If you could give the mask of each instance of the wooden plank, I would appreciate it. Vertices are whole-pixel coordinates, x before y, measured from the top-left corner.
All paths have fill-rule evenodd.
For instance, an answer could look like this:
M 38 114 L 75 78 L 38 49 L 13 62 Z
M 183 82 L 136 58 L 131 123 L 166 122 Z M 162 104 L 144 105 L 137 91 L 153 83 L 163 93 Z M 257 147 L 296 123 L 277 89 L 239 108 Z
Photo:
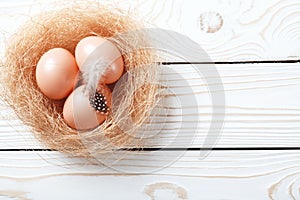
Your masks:
M 226 103 L 225 107 L 226 111 L 226 116 L 222 132 L 215 147 L 295 147 L 299 146 L 300 139 L 298 134 L 300 130 L 300 103 L 299 99 L 300 73 L 300 63 L 287 64 L 273 63 L 271 64 L 228 64 L 216 65 L 223 83 L 225 91 Z M 192 147 L 202 147 L 207 136 L 211 122 L 212 114 L 212 106 L 211 96 L 204 78 L 197 74 L 195 69 L 203 69 L 205 65 L 196 66 L 194 65 L 165 65 L 161 78 L 161 82 L 168 86 L 177 96 L 173 96 L 167 97 L 168 101 L 165 101 L 168 105 L 161 116 L 157 116 L 151 133 L 155 136 L 147 138 L 145 147 L 179 147 L 183 148 Z M 34 139 L 29 129 L 19 124 L 18 120 L 4 120 L 10 112 L 5 106 L 2 109 L 2 120 L 0 120 L 0 148 L 43 148 L 43 146 Z M 210 137 L 216 137 L 218 133 L 214 131 L 210 133 Z M 193 123 L 198 123 L 198 127 L 195 132 Z M 194 97 L 196 101 L 194 105 L 191 101 Z M 215 105 L 223 109 L 225 105 Z M 217 121 L 212 124 L 222 123 Z M 206 77 L 209 79 L 215 78 L 213 77 Z
M 98 0 L 102 3 L 108 3 L 133 12 L 138 15 L 147 22 L 147 27 L 154 27 L 163 28 L 176 31 L 189 37 L 199 44 L 208 54 L 213 61 L 278 60 L 292 60 L 299 59 L 300 46 L 299 48 L 300 39 L 299 35 L 300 27 L 299 21 L 300 17 L 299 9 L 300 5 L 297 0 L 271 0 L 261 1 L 257 0 L 247 1 L 225 1 L 211 0 L 208 4 L 206 0 L 194 1 L 186 1 L 182 0 L 172 1 L 164 1 L 156 0 L 144 1 L 140 0 L 130 1 L 124 1 L 116 0 L 112 1 L 102 0 Z M 55 4 L 49 4 L 49 1 L 43 0 L 38 1 L 34 0 L 25 0 L 21 2 L 14 0 L 6 0 L 0 2 L 0 23 L 2 36 L 9 37 L 25 21 L 30 19 L 31 15 L 47 10 L 55 8 Z M 5 49 L 1 46 L 1 53 Z M 1 36 L 0 41 L 4 40 Z
M 85 198 L 92 199 L 197 199 L 229 199 L 233 200 L 246 199 L 255 199 L 259 200 L 272 199 L 299 199 L 300 165 L 299 161 L 300 151 L 213 151 L 206 159 L 200 159 L 198 151 L 188 151 L 177 160 L 176 152 L 165 152 L 154 157 L 150 155 L 139 156 L 124 160 L 115 166 L 123 166 L 122 169 L 128 169 L 131 173 L 119 172 L 97 165 L 88 164 L 83 160 L 73 158 L 54 152 L 0 152 L 0 193 L 1 197 L 21 199 L 81 199 Z M 160 169 L 153 172 L 133 173 L 139 170 L 152 169 Z M 171 166 L 159 168 L 166 160 L 170 161 Z
M 140 8 L 143 17 L 158 27 L 163 27 L 186 35 L 201 45 L 204 50 L 206 51 L 213 61 L 272 60 L 299 59 L 299 45 L 300 41 L 299 32 L 300 26 L 299 22 L 300 16 L 299 10 L 300 6 L 299 2 L 295 0 L 281 1 L 283 0 L 273 0 L 261 1 L 257 0 L 247 1 L 223 1 L 213 0 L 208 2 L 204 0 L 196 1 L 186 1 L 182 0 L 176 1 L 149 1 L 145 2 L 140 0 L 138 6 L 134 8 Z

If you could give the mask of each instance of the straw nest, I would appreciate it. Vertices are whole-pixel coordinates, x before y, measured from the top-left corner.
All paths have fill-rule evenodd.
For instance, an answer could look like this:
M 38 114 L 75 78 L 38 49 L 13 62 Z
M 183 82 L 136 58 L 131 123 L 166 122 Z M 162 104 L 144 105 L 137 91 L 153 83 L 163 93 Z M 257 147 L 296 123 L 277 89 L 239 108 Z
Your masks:
M 123 53 L 126 71 L 134 70 L 134 75 L 129 78 L 123 87 L 124 91 L 120 100 L 114 116 L 109 115 L 106 121 L 96 129 L 86 132 L 80 132 L 69 127 L 63 120 L 62 111 L 64 100 L 57 101 L 49 99 L 42 94 L 36 84 L 35 71 L 37 63 L 42 55 L 51 48 L 62 47 L 74 54 L 76 45 L 82 38 L 93 35 L 109 38 L 122 33 L 142 28 L 143 24 L 134 19 L 135 15 L 131 13 L 124 13 L 120 10 L 115 8 L 85 1 L 84 4 L 73 4 L 60 9 L 49 11 L 34 17 L 17 31 L 8 42 L 5 55 L 1 69 L 1 83 L 4 89 L 1 93 L 1 98 L 11 107 L 22 122 L 29 127 L 35 135 L 46 147 L 76 156 L 89 157 L 93 154 L 114 151 L 121 148 L 132 147 L 142 147 L 144 142 L 139 132 L 144 124 L 148 123 L 149 113 L 157 101 L 157 86 L 153 84 L 157 79 L 157 69 L 154 63 L 155 52 L 143 49 L 127 52 L 122 49 L 133 49 L 137 42 L 144 42 L 148 40 L 145 35 L 135 36 L 135 40 L 129 41 L 120 35 L 112 40 Z M 129 117 L 133 123 L 129 127 L 121 128 Z

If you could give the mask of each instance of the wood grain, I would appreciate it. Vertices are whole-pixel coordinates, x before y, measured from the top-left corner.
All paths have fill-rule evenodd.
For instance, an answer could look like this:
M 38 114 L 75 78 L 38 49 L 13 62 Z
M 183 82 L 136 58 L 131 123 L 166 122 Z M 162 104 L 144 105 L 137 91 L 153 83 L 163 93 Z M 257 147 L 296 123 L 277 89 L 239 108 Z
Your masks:
M 300 3 L 296 0 L 270 0 L 262 1 L 258 0 L 242 1 L 238 0 L 234 1 L 226 0 L 211 0 L 208 4 L 206 0 L 192 1 L 186 1 L 182 0 L 170 1 L 162 1 L 154 0 L 144 1 L 140 0 L 128 1 L 112 0 L 114 1 L 98 0 L 103 4 L 108 3 L 134 13 L 146 22 L 146 27 L 155 27 L 169 29 L 180 33 L 189 37 L 200 45 L 207 53 L 212 61 L 243 61 L 248 60 L 252 61 L 265 60 L 297 60 L 300 56 L 300 25 L 299 21 L 300 15 Z M 3 41 L 3 37 L 7 42 L 10 35 L 17 31 L 17 28 L 32 16 L 43 11 L 55 8 L 58 3 L 51 4 L 54 0 L 49 1 L 43 0 L 26 0 L 21 3 L 15 0 L 11 1 L 0 1 L 0 24 L 2 36 L 0 40 Z M 0 52 L 4 52 L 3 46 Z
M 300 51 L 300 38 L 299 34 L 300 26 L 299 21 L 300 15 L 299 11 L 300 5 L 297 0 L 265 0 L 267 1 L 253 0 L 247 1 L 213 0 L 208 2 L 204 0 L 194 1 L 186 1 L 182 0 L 176 1 L 149 1 L 145 2 L 141 0 L 137 2 L 137 6 L 133 3 L 130 4 L 133 9 L 140 11 L 142 18 L 150 21 L 153 26 L 173 30 L 188 36 L 199 44 L 208 54 L 213 61 L 238 61 L 249 60 L 253 61 L 262 60 L 274 60 L 299 59 Z
M 224 86 L 226 102 L 226 105 L 214 105 L 218 108 L 225 108 L 226 116 L 222 132 L 215 147 L 299 147 L 300 138 L 298 134 L 300 130 L 300 97 L 298 92 L 300 84 L 300 63 L 286 64 L 275 64 L 230 64 L 216 65 Z M 164 65 L 161 77 L 161 83 L 165 85 L 170 90 L 166 92 L 173 95 L 166 97 L 162 104 L 158 106 L 158 112 L 154 112 L 152 124 L 148 130 L 145 147 L 178 147 L 182 148 L 193 147 L 202 147 L 207 137 L 210 125 L 220 123 L 223 121 L 216 121 L 212 122 L 212 102 L 210 93 L 205 78 L 198 74 L 198 69 L 210 70 L 203 65 Z M 36 148 L 44 148 L 41 144 L 35 140 L 29 129 L 23 126 L 12 115 L 10 120 L 4 120 L 11 112 L 6 106 L 2 106 L 0 125 L 0 148 L 25 148 L 29 149 Z M 214 131 L 210 133 L 210 137 L 218 137 L 217 132 Z M 207 79 L 212 79 L 215 77 L 207 77 Z M 190 100 L 194 98 L 194 103 Z M 199 126 L 195 129 L 196 124 Z M 223 113 L 215 113 L 218 115 Z
M 177 152 L 165 152 L 155 155 L 137 155 L 115 165 L 132 172 L 128 173 L 117 171 L 98 165 L 88 164 L 83 160 L 68 157 L 55 152 L 12 152 L 0 153 L 1 162 L 0 183 L 1 188 L 0 194 L 6 196 L 17 199 L 62 199 L 62 193 L 65 199 L 81 199 L 85 197 L 91 199 L 99 198 L 104 199 L 152 199 L 173 199 L 225 199 L 238 200 L 242 198 L 262 200 L 269 199 L 281 200 L 286 199 L 299 199 L 299 184 L 300 176 L 299 159 L 300 151 L 213 151 L 204 159 L 200 159 L 198 151 L 188 151 L 178 159 Z M 160 169 L 153 172 L 144 172 L 137 174 L 133 170 L 139 170 Z M 160 168 L 166 160 L 173 164 Z

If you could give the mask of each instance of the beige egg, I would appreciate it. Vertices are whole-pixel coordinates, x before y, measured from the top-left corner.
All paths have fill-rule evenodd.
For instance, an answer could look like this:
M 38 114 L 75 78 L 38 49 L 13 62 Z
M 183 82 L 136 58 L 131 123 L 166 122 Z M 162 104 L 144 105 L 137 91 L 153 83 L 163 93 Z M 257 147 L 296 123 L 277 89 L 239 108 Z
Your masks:
M 49 50 L 42 56 L 38 62 L 36 69 L 36 78 L 37 84 L 43 94 L 49 98 L 57 100 L 65 98 L 70 94 L 75 84 L 76 79 L 78 72 L 78 68 L 74 56 L 70 52 L 65 49 L 61 48 L 55 48 Z
M 110 84 L 115 82 L 122 76 L 124 69 L 124 64 L 122 56 L 120 52 L 116 46 L 111 42 L 104 38 L 96 36 L 91 36 L 84 38 L 77 44 L 75 52 L 76 61 L 81 71 L 82 70 L 86 70 L 82 68 L 88 59 L 98 59 L 99 57 L 110 64 L 106 69 L 101 77 L 101 81 L 106 84 Z M 99 56 L 94 57 L 98 54 Z
M 72 128 L 79 130 L 88 130 L 93 129 L 103 123 L 107 117 L 107 113 L 97 112 L 95 108 L 93 108 L 90 101 L 90 97 L 84 93 L 84 84 L 74 90 L 70 95 L 65 102 L 63 109 L 63 116 L 66 123 Z M 98 89 L 100 90 L 99 94 L 103 94 L 106 98 L 108 109 L 111 105 L 111 91 L 105 85 L 100 85 Z

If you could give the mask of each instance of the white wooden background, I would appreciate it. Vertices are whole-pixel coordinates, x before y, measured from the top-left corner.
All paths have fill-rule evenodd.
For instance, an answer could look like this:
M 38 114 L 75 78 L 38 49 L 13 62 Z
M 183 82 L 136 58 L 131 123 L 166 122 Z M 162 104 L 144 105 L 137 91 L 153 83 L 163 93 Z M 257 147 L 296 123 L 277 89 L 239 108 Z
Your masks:
M 130 155 L 113 167 L 121 171 L 94 164 L 53 151 L 42 151 L 45 147 L 36 140 L 27 128 L 14 119 L 4 119 L 10 110 L 2 104 L 0 108 L 0 199 L 150 199 L 200 199 L 211 200 L 228 199 L 232 200 L 249 199 L 300 199 L 300 68 L 300 2 L 296 0 L 253 0 L 249 1 L 235 0 L 185 1 L 152 0 L 146 1 L 137 0 L 131 1 L 127 0 L 116 3 L 124 8 L 137 11 L 148 23 L 148 27 L 159 27 L 177 31 L 188 36 L 202 46 L 214 62 L 222 63 L 216 65 L 224 84 L 226 99 L 226 119 L 222 134 L 214 150 L 205 159 L 201 159 L 199 152 L 194 149 L 187 151 L 177 151 L 141 152 L 136 155 Z M 204 83 L 200 78 L 193 78 L 190 83 L 199 102 L 200 127 L 196 132 L 196 136 L 192 135 L 187 122 L 183 124 L 185 129 L 175 136 L 173 131 L 165 131 L 158 139 L 150 140 L 146 146 L 150 148 L 166 147 L 185 148 L 188 141 L 193 140 L 190 148 L 200 148 L 203 144 L 210 123 L 211 107 Z M 4 50 L 6 38 L 16 30 L 18 26 L 28 19 L 34 14 L 48 9 L 50 1 L 26 0 L 1 0 L 0 5 L 1 56 Z M 186 76 L 191 77 L 191 65 L 169 65 Z M 174 78 L 172 87 L 180 92 L 180 86 Z M 197 115 L 191 106 L 187 113 L 189 117 Z M 172 126 L 176 126 L 176 118 L 167 122 Z M 24 151 L 29 148 L 34 151 Z M 172 143 L 176 136 L 176 142 Z M 138 174 L 133 172 L 143 172 Z

